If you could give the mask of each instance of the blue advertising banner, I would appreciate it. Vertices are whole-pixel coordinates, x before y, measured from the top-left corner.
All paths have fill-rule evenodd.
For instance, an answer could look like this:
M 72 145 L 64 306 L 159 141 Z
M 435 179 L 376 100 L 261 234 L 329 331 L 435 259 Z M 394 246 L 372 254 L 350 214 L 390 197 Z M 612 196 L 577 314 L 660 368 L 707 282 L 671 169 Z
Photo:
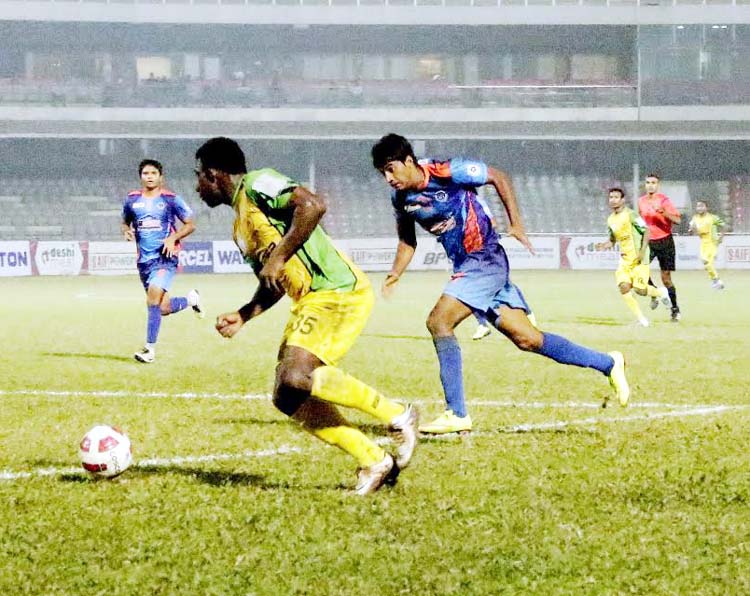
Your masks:
M 182 245 L 179 255 L 179 263 L 183 272 L 194 273 L 209 273 L 213 272 L 213 251 L 212 242 L 187 242 Z

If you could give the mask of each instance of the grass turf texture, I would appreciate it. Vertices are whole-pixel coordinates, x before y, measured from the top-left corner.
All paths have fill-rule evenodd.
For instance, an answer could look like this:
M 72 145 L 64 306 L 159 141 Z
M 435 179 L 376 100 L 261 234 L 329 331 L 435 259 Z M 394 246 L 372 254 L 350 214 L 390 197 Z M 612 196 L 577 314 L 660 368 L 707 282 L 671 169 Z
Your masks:
M 726 273 L 727 291 L 712 292 L 703 272 L 676 272 L 683 322 L 672 325 L 663 306 L 652 314 L 645 299 L 640 302 L 653 327 L 633 327 L 610 272 L 518 272 L 513 276 L 534 308 L 542 328 L 602 350 L 620 349 L 626 354 L 633 393 L 631 408 L 597 408 L 610 389 L 596 372 L 564 367 L 518 351 L 497 333 L 477 343 L 469 339 L 475 327 L 471 319 L 457 329 L 465 360 L 465 385 L 476 432 L 468 440 L 423 440 L 414 462 L 395 487 L 364 499 L 349 494 L 355 480 L 353 460 L 296 429 L 264 399 L 241 399 L 242 394 L 266 394 L 271 390 L 276 350 L 288 309 L 284 302 L 227 342 L 211 328 L 215 314 L 238 307 L 251 295 L 255 284 L 249 276 L 177 276 L 174 296 L 198 286 L 209 314 L 200 322 L 189 311 L 164 320 L 154 365 L 139 365 L 131 355 L 143 342 L 146 309 L 136 277 L 4 279 L 0 323 L 6 348 L 0 356 L 0 468 L 0 528 L 0 594 L 396 594 L 400 593 L 721 594 L 750 592 L 750 536 L 747 390 L 750 274 Z M 391 396 L 421 400 L 426 419 L 442 411 L 436 357 L 423 322 L 445 283 L 446 274 L 408 274 L 392 301 L 378 301 L 369 324 L 341 367 Z M 98 421 L 123 426 L 133 441 L 136 465 L 115 481 L 94 481 L 76 471 L 78 439 Z M 374 436 L 384 435 L 373 420 L 346 412 Z M 698 406 L 735 406 L 723 411 Z

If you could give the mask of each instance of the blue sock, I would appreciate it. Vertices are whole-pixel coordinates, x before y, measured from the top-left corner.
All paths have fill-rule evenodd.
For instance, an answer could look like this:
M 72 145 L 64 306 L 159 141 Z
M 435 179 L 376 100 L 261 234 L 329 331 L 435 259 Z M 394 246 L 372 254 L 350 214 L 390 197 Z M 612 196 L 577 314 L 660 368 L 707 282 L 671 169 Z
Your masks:
M 541 348 L 538 353 L 554 360 L 560 363 L 595 369 L 606 375 L 609 375 L 614 365 L 614 360 L 608 354 L 596 351 L 574 343 L 567 339 L 561 336 L 549 333 L 543 333 L 543 343 Z
M 171 314 L 176 313 L 188 307 L 188 303 L 187 298 L 183 297 L 170 298 L 170 308 Z
M 488 320 L 484 313 L 482 313 L 478 311 L 474 311 L 474 313 L 473 314 L 479 325 L 487 326 L 488 324 Z
M 147 343 L 152 344 L 156 343 L 161 323 L 162 316 L 160 306 L 155 304 L 154 306 L 148 305 L 147 342 Z
M 439 362 L 441 382 L 443 386 L 447 407 L 457 416 L 462 417 L 467 416 L 464 399 L 462 372 L 462 362 L 461 349 L 455 336 L 433 338 Z

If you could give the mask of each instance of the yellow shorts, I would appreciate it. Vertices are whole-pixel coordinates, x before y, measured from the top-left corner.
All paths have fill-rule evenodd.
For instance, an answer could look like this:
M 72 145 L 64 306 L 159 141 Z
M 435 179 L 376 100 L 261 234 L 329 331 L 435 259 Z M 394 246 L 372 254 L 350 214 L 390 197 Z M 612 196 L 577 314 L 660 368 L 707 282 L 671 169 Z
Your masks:
M 700 247 L 700 257 L 703 262 L 708 263 L 712 263 L 716 255 L 718 247 L 714 242 L 709 242 L 705 243 L 701 242 Z
M 362 331 L 370 315 L 374 302 L 374 295 L 371 285 L 361 289 L 347 292 L 325 291 L 310 292 L 292 307 L 290 317 L 284 331 L 282 344 L 302 348 L 312 353 L 327 365 L 335 365 L 346 354 Z
M 647 264 L 628 265 L 621 262 L 615 274 L 617 286 L 623 283 L 631 284 L 634 288 L 642 290 L 646 289 L 649 277 L 649 265 Z

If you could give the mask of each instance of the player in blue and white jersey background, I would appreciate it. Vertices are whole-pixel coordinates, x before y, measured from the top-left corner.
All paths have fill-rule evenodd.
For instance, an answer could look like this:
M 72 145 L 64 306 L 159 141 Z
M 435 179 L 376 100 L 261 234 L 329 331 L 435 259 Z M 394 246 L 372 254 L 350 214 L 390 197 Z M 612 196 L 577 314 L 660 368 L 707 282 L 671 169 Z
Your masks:
M 127 240 L 136 242 L 138 251 L 137 265 L 141 282 L 146 292 L 147 316 L 146 342 L 143 349 L 133 354 L 136 360 L 143 363 L 152 363 L 155 358 L 155 349 L 162 317 L 178 312 L 190 306 L 201 319 L 204 314 L 197 290 L 190 290 L 186 297 L 170 297 L 168 293 L 177 270 L 180 241 L 192 233 L 195 229 L 192 210 L 181 196 L 163 188 L 163 165 L 154 159 L 144 159 L 139 165 L 139 174 L 142 185 L 141 189 L 129 192 L 123 204 L 121 230 Z M 182 223 L 178 230 L 177 221 Z

